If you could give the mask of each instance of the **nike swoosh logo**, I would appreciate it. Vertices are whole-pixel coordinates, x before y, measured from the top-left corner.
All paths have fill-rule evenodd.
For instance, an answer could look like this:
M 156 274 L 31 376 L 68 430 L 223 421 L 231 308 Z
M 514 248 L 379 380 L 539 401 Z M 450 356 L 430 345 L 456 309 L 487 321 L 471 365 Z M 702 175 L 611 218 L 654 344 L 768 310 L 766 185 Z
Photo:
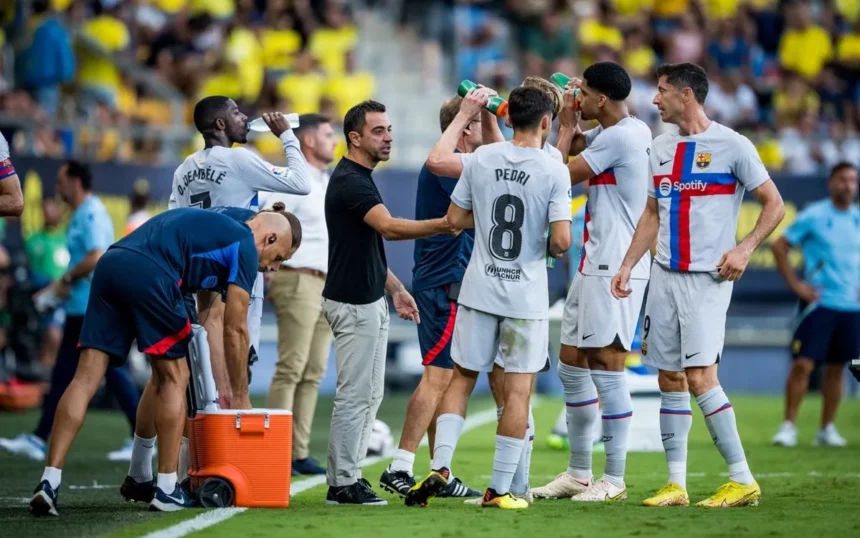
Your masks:
M 668 159 L 670 160 L 662 161 L 661 159 L 660 163 L 660 166 L 662 166 L 672 161 L 674 159 Z
M 685 355 L 685 359 L 689 359 L 696 356 L 697 355 L 701 353 L 702 352 L 697 352 L 697 353 Z
M 591 334 L 585 336 L 584 335 L 582 339 L 585 340 L 589 338 L 595 334 L 593 333 Z
M 165 495 L 166 498 L 178 504 L 185 504 L 185 500 L 184 499 L 180 497 L 181 498 L 174 497 L 170 495 Z

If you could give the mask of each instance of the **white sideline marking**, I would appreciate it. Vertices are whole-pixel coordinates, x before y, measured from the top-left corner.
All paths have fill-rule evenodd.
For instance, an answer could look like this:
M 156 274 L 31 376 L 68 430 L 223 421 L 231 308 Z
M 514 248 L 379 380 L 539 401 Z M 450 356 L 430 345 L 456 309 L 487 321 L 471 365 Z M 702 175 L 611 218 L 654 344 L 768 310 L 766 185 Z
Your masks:
M 234 516 L 247 510 L 247 508 L 220 508 L 205 512 L 195 517 L 162 530 L 147 534 L 144 538 L 179 538 L 204 529 L 222 522 Z
M 69 490 L 89 490 L 110 489 L 119 488 L 121 485 L 117 485 L 109 484 L 110 485 L 103 484 L 99 484 L 94 481 L 92 485 L 73 485 L 69 486 Z
M 247 508 L 220 508 L 207 511 L 195 517 L 162 530 L 146 534 L 142 538 L 180 538 L 197 531 L 216 525 L 233 517 L 247 510 Z M 496 409 L 493 408 L 477 413 L 466 418 L 463 429 L 464 433 L 490 423 L 497 420 Z M 291 483 L 291 497 L 325 483 L 326 478 L 323 474 L 307 479 Z M 393 451 L 383 456 L 368 458 L 362 461 L 362 468 L 381 462 L 393 456 Z M 539 407 L 541 400 L 535 396 L 532 400 L 533 408 Z M 425 446 L 427 442 L 426 436 L 422 439 L 421 446 Z

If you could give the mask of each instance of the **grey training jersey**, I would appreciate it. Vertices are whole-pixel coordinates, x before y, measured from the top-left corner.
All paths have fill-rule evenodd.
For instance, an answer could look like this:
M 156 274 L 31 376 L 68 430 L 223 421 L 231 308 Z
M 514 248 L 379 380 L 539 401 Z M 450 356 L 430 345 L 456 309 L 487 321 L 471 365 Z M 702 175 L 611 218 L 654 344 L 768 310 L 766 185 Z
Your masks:
M 548 315 L 548 289 L 546 263 L 547 236 L 550 222 L 571 220 L 569 191 L 570 185 L 568 168 L 559 160 L 555 160 L 543 149 L 517 147 L 512 142 L 499 142 L 480 147 L 473 154 L 462 154 L 463 172 L 451 197 L 452 202 L 462 208 L 473 212 L 475 224 L 475 246 L 464 277 L 458 302 L 476 310 L 509 318 L 528 319 L 546 319 Z

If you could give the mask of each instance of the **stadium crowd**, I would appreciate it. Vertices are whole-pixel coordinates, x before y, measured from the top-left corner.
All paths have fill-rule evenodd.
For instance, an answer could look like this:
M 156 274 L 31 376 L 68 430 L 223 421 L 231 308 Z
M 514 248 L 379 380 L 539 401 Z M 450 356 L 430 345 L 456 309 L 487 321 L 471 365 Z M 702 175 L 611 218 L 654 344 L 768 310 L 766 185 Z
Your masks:
M 547 76 L 556 70 L 574 74 L 594 61 L 617 60 L 634 76 L 630 109 L 659 133 L 664 128 L 650 102 L 654 92 L 653 68 L 660 62 L 698 62 L 707 67 L 713 89 L 706 105 L 713 118 L 752 137 L 768 170 L 799 174 L 823 172 L 839 161 L 860 162 L 860 10 L 857 0 L 537 0 L 400 1 L 376 0 L 368 4 L 397 13 L 405 35 L 418 30 L 428 91 L 450 86 L 453 79 L 471 78 L 493 85 L 503 94 L 527 75 Z M 15 52 L 14 65 L 5 65 L 0 110 L 6 135 L 23 118 L 36 118 L 36 127 L 11 140 L 18 151 L 50 156 L 86 155 L 97 160 L 160 162 L 163 139 L 157 134 L 177 119 L 169 101 L 118 64 L 132 63 L 165 86 L 176 89 L 183 98 L 181 125 L 190 125 L 190 108 L 200 96 L 219 94 L 233 97 L 251 118 L 257 111 L 320 112 L 339 119 L 351 105 L 376 94 L 374 74 L 357 70 L 354 55 L 358 32 L 353 3 L 340 0 L 159 0 L 131 2 L 116 0 L 35 0 L 30 17 L 6 10 L 4 44 Z M 267 157 L 276 158 L 281 148 L 269 137 L 257 137 L 254 145 Z M 51 71 L 43 60 L 48 55 L 64 59 Z M 130 137 L 128 127 L 147 126 L 144 136 Z M 452 70 L 441 69 L 443 58 L 455 52 Z M 48 118 L 60 120 L 60 128 L 51 128 Z M 82 114 L 94 121 L 78 122 Z M 346 149 L 342 141 L 336 156 Z

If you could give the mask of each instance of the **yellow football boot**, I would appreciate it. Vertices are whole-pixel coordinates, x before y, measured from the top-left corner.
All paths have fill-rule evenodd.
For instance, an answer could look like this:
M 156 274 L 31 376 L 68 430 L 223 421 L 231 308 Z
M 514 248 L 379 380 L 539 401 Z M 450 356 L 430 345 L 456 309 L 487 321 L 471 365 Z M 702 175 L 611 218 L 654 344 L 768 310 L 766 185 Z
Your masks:
M 714 495 L 696 504 L 696 506 L 714 508 L 736 507 L 747 506 L 757 506 L 761 498 L 761 490 L 756 481 L 749 485 L 744 485 L 731 481 L 718 488 Z
M 527 500 L 513 496 L 510 492 L 503 495 L 498 495 L 491 489 L 487 489 L 483 498 L 481 505 L 484 508 L 496 508 L 512 510 L 517 510 L 529 508 L 529 504 Z
M 678 506 L 689 506 L 689 497 L 686 490 L 676 483 L 669 482 L 653 496 L 644 500 L 642 504 L 647 507 Z

